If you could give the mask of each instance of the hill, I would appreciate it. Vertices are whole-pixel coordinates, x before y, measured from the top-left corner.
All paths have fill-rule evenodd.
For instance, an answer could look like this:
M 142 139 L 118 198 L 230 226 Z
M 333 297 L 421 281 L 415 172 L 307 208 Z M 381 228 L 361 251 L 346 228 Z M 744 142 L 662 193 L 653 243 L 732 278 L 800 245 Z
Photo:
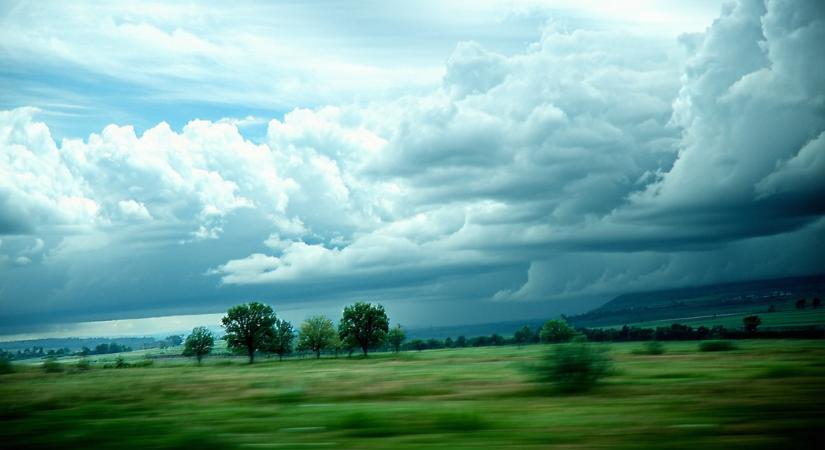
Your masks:
M 712 318 L 766 312 L 772 307 L 777 311 L 791 311 L 795 309 L 795 302 L 802 298 L 810 299 L 825 296 L 825 274 L 810 276 L 748 281 L 624 294 L 617 297 L 598 308 L 583 314 L 567 317 L 568 322 L 576 326 L 595 327 L 661 321 L 676 321 L 683 322 L 706 318 Z
M 44 348 L 44 350 L 66 348 L 74 352 L 79 351 L 84 347 L 93 348 L 100 344 L 116 344 L 130 347 L 134 349 L 138 349 L 157 346 L 158 342 L 153 337 L 130 337 L 108 338 L 103 337 L 87 338 L 50 338 L 0 342 L 0 349 L 11 352 L 36 347 Z

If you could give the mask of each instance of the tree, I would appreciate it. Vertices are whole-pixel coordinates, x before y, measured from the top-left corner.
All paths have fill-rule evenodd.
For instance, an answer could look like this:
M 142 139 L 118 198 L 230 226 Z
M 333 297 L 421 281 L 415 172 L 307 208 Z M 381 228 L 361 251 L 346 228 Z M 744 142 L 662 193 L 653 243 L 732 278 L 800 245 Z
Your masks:
M 406 338 L 406 334 L 399 324 L 398 324 L 387 333 L 387 340 L 395 353 L 398 353 L 402 344 Z
M 762 322 L 759 316 L 753 315 L 751 316 L 747 316 L 743 318 L 743 323 L 745 331 L 749 333 L 752 333 L 756 331 L 758 327 Z
M 182 344 L 183 340 L 182 336 L 178 335 L 171 335 L 167 337 L 165 339 L 169 346 L 177 346 Z
M 184 345 L 183 356 L 195 356 L 197 360 L 199 366 L 203 357 L 211 352 L 214 345 L 214 337 L 213 333 L 203 326 L 199 326 L 194 328 L 191 333 L 186 339 Z
M 389 321 L 382 305 L 373 305 L 369 303 L 361 302 L 356 302 L 355 304 L 348 306 L 344 309 L 343 316 L 339 324 L 339 335 L 342 341 L 350 340 L 358 344 L 361 348 L 365 357 L 368 356 L 368 349 L 382 343 L 389 330 Z
M 278 355 L 280 360 L 282 360 L 283 356 L 292 352 L 292 343 L 295 337 L 295 332 L 291 323 L 285 320 L 276 319 L 270 339 L 266 346 L 267 350 Z
M 802 298 L 804 299 L 800 299 L 795 303 L 795 307 L 798 309 L 805 309 L 807 303 L 806 299 Z
M 245 350 L 248 356 L 250 365 L 254 362 L 254 355 L 256 351 L 261 350 L 271 338 L 274 324 L 277 318 L 271 307 L 257 302 L 251 302 L 247 304 L 237 305 L 229 309 L 226 316 L 222 318 L 222 325 L 226 331 L 225 339 L 229 348 L 237 350 Z
M 451 337 L 447 337 L 444 342 L 444 346 L 447 348 L 451 348 L 455 347 L 455 343 Z
M 563 320 L 550 320 L 545 323 L 540 332 L 541 341 L 547 343 L 569 342 L 575 335 L 575 330 L 567 324 L 567 322 Z
M 513 342 L 520 346 L 524 344 L 530 343 L 532 340 L 533 333 L 527 325 L 525 325 L 514 333 Z
M 336 332 L 332 321 L 321 315 L 317 315 L 309 318 L 301 324 L 297 347 L 301 350 L 310 350 L 316 353 L 316 358 L 320 358 L 321 351 L 332 347 L 335 343 Z
M 820 307 L 821 305 L 821 299 L 818 297 L 817 297 L 812 300 L 812 307 L 815 308 L 815 309 Z
M 461 335 L 459 336 L 458 336 L 455 342 L 455 347 L 457 347 L 462 348 L 467 346 L 467 340 L 465 336 Z
M 410 346 L 420 352 L 421 351 L 426 348 L 426 344 L 423 340 L 419 339 L 415 339 L 410 342 Z

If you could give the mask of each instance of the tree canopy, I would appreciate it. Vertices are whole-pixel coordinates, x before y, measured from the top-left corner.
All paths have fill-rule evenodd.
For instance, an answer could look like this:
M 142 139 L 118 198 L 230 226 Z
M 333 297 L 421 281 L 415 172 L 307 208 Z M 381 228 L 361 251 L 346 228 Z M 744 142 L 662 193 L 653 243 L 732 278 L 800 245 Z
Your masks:
M 214 345 L 214 334 L 202 325 L 193 329 L 191 333 L 185 340 L 184 345 L 183 356 L 195 356 L 199 365 L 204 356 L 210 353 Z
M 388 331 L 387 336 L 387 341 L 391 346 L 394 352 L 398 353 L 402 344 L 406 338 L 406 332 L 402 329 L 400 324 L 398 324 Z
M 321 314 L 306 319 L 301 325 L 298 341 L 298 348 L 301 350 L 308 350 L 312 351 L 316 354 L 316 358 L 320 358 L 320 354 L 323 350 L 334 347 L 336 343 L 336 334 L 333 322 Z
M 270 340 L 266 345 L 267 351 L 277 354 L 281 360 L 283 356 L 292 352 L 292 344 L 295 337 L 295 331 L 291 323 L 285 320 L 280 319 L 276 319 L 273 328 Z
M 577 332 L 563 319 L 557 320 L 548 320 L 543 326 L 540 332 L 540 337 L 542 342 L 549 343 L 567 342 L 571 340 Z
M 275 314 L 271 307 L 257 302 L 251 302 L 247 304 L 237 305 L 229 309 L 226 316 L 222 318 L 222 325 L 226 331 L 225 339 L 229 348 L 237 350 L 246 351 L 250 364 L 254 362 L 254 355 L 256 351 L 263 351 L 272 338 L 273 327 L 277 319 Z
M 339 335 L 342 341 L 351 341 L 357 344 L 362 349 L 364 356 L 367 356 L 369 348 L 379 345 L 383 342 L 389 330 L 389 322 L 383 306 L 378 304 L 374 305 L 364 302 L 358 302 L 345 308 L 339 326 Z

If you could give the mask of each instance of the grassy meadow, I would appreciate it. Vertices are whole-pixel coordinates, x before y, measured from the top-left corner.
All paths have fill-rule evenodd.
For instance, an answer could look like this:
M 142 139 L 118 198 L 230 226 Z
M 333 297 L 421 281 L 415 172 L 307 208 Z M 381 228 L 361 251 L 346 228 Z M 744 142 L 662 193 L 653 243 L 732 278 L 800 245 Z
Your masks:
M 683 317 L 649 321 L 628 323 L 627 325 L 648 328 L 652 328 L 671 325 L 673 322 L 694 327 L 703 326 L 710 328 L 714 326 L 721 325 L 728 329 L 741 329 L 743 325 L 743 318 L 752 315 L 758 315 L 762 321 L 759 329 L 763 330 L 774 329 L 786 329 L 813 326 L 825 326 L 825 308 L 814 309 L 810 308 L 800 310 L 790 307 L 784 307 L 773 312 L 759 311 L 754 310 L 716 315 L 705 315 L 693 318 Z M 614 328 L 623 326 L 625 324 L 617 324 L 606 328 Z
M 103 368 L 107 361 L 94 362 L 90 370 L 79 370 L 67 359 L 63 373 L 46 373 L 41 366 L 16 365 L 16 373 L 0 375 L 0 440 L 5 448 L 417 448 L 472 449 L 476 448 L 655 449 L 738 448 L 759 449 L 822 448 L 825 406 L 825 341 L 764 340 L 735 342 L 735 351 L 699 352 L 697 342 L 665 343 L 666 353 L 657 356 L 638 354 L 643 343 L 617 343 L 604 345 L 613 362 L 609 376 L 588 393 L 559 395 L 532 381 L 530 370 L 552 346 L 544 345 L 490 347 L 373 354 L 369 358 L 263 359 L 250 367 L 239 358 L 208 358 L 200 368 L 185 358 L 158 358 L 146 367 Z M 147 355 L 133 352 L 133 362 Z

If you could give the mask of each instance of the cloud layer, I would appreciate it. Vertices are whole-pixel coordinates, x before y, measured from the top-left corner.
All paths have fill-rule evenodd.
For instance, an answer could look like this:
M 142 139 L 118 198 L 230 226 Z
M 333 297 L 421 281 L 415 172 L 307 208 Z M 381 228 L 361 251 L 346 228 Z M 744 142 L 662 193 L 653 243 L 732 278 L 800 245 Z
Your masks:
M 240 120 L 192 121 L 177 131 L 164 122 L 137 134 L 134 127 L 111 125 L 83 139 L 55 140 L 35 108 L 23 107 L 0 112 L 0 305 L 4 312 L 0 325 L 215 311 L 253 296 L 287 307 L 341 304 L 358 296 L 389 303 L 413 322 L 427 322 L 458 305 L 475 310 L 464 321 L 493 320 L 505 304 L 511 317 L 575 310 L 624 291 L 820 271 L 823 265 L 825 166 L 825 12 L 819 2 L 731 3 L 703 33 L 682 35 L 677 42 L 612 28 L 547 26 L 539 39 L 520 52 L 501 53 L 471 40 L 459 43 L 446 62 L 440 82 L 432 88 L 384 100 L 294 110 L 270 122 L 261 141 L 245 138 Z M 181 31 L 167 36 L 210 52 Z M 188 72 L 165 64 L 171 74 Z

